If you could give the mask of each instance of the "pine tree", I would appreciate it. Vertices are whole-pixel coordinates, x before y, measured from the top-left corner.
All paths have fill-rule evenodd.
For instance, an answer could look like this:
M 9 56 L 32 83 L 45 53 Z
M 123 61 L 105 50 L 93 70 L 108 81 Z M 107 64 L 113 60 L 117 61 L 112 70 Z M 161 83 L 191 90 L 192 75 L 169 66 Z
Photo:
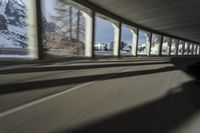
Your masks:
M 73 13 L 72 6 L 69 6 L 69 27 L 70 39 L 72 39 L 72 32 L 73 20 L 72 22 L 73 18 Z
M 72 53 L 80 53 L 81 50 L 83 50 L 83 42 L 84 40 L 82 39 L 84 35 L 85 30 L 84 27 L 85 27 L 83 14 L 82 13 L 79 9 L 71 5 L 64 3 L 60 0 L 56 0 L 56 4 L 54 10 L 55 8 L 56 13 L 55 14 L 51 16 L 52 20 L 53 21 L 57 24 L 59 28 L 58 30 L 62 31 L 62 33 L 65 38 L 66 39 L 62 39 L 62 44 L 64 40 L 65 42 L 65 44 L 69 47 L 74 51 L 78 51 Z M 67 39 L 67 44 L 66 41 Z
M 57 24 L 63 32 L 65 37 L 69 38 L 70 41 L 72 37 L 73 18 L 73 13 L 72 6 L 62 2 L 63 1 L 57 0 L 56 0 L 55 4 L 56 2 L 56 4 L 54 8 L 56 12 L 56 14 L 51 16 L 52 20 L 57 23 Z
M 80 30 L 81 22 L 80 18 L 81 14 L 80 10 L 78 10 L 77 13 L 77 26 L 76 33 L 77 41 L 80 42 L 80 36 L 79 36 L 81 29 Z

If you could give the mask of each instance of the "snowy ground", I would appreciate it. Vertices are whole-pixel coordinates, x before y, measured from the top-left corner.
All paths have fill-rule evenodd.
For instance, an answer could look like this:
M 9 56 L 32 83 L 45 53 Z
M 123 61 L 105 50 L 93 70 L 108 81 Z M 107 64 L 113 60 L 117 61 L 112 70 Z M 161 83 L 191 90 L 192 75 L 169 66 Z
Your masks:
M 95 51 L 95 55 L 101 55 L 106 56 L 113 55 L 113 51 Z
M 127 55 L 131 55 L 131 50 L 130 52 L 124 51 L 120 51 L 120 54 L 126 56 Z
M 84 55 L 84 51 L 82 51 L 79 53 L 75 53 L 71 50 L 67 49 L 49 49 L 45 51 L 46 54 L 58 56 L 62 56 L 75 55 Z
M 0 54 L 0 58 L 29 58 L 29 56 L 27 55 L 10 55 L 4 54 Z

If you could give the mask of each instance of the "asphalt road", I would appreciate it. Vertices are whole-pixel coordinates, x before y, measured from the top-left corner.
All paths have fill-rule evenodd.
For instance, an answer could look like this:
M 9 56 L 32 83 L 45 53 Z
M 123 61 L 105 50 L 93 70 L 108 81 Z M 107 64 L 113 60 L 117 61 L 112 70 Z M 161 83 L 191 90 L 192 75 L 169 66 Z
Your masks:
M 170 58 L 163 57 L 161 58 L 136 58 L 128 57 L 120 59 L 107 59 L 88 61 L 70 64 L 63 62 L 58 62 L 45 65 L 44 64 L 8 70 L 0 71 L 0 133 L 66 133 L 71 132 L 90 133 L 110 133 L 114 132 L 127 133 L 131 132 L 142 133 L 200 133 L 200 117 L 198 100 L 199 94 L 199 88 L 195 80 L 186 70 L 187 66 L 199 61 L 200 59 L 196 57 Z

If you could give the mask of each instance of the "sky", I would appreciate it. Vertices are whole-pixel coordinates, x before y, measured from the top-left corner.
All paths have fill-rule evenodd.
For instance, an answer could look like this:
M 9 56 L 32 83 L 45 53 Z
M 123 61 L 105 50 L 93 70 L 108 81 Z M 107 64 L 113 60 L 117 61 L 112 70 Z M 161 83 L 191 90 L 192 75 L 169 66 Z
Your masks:
M 111 22 L 104 20 L 98 17 L 96 17 L 95 41 L 95 43 L 109 43 L 113 41 L 113 36 L 114 30 Z M 55 0 L 42 0 L 42 7 L 43 7 L 42 11 L 47 20 L 50 21 L 50 16 L 55 12 L 54 10 Z M 131 31 L 127 28 L 124 26 L 122 26 L 122 38 L 121 40 L 129 44 L 131 43 L 132 36 L 131 35 Z M 145 43 L 145 38 L 144 34 L 139 34 L 141 35 L 139 40 L 139 44 L 141 44 Z
M 113 41 L 113 39 L 114 29 L 111 22 L 104 20 L 98 17 L 96 17 L 96 31 L 95 33 L 96 37 L 95 39 L 96 43 L 103 43 L 101 42 L 108 43 Z M 123 41 L 129 44 L 131 44 L 132 36 L 131 30 L 127 27 L 123 25 L 122 26 L 121 41 Z M 139 45 L 144 44 L 146 42 L 146 38 L 144 32 L 140 32 L 139 37 L 140 35 L 139 40 Z

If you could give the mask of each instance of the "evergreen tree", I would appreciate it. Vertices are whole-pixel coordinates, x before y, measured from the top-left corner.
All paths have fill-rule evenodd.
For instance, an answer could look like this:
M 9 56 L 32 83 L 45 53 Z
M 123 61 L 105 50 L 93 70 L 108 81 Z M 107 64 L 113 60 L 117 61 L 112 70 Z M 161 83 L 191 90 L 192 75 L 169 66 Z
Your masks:
M 64 3 L 60 0 L 56 0 L 55 4 L 56 2 L 55 8 L 56 14 L 52 15 L 51 17 L 53 21 L 57 23 L 57 24 L 63 32 L 67 38 L 71 41 L 77 40 L 75 41 L 79 42 L 83 42 L 84 41 L 80 38 L 83 36 L 84 36 L 85 29 L 84 28 L 84 18 L 81 11 L 77 8 L 76 8 L 71 5 Z M 74 33 L 75 35 L 72 34 Z
M 56 2 L 56 4 L 54 8 L 55 8 L 56 14 L 52 15 L 51 17 L 54 22 L 56 22 L 56 23 L 63 32 L 65 37 L 69 38 L 71 41 L 72 37 L 72 33 L 73 21 L 73 13 L 72 6 L 62 2 L 61 0 L 56 0 L 55 4 Z

